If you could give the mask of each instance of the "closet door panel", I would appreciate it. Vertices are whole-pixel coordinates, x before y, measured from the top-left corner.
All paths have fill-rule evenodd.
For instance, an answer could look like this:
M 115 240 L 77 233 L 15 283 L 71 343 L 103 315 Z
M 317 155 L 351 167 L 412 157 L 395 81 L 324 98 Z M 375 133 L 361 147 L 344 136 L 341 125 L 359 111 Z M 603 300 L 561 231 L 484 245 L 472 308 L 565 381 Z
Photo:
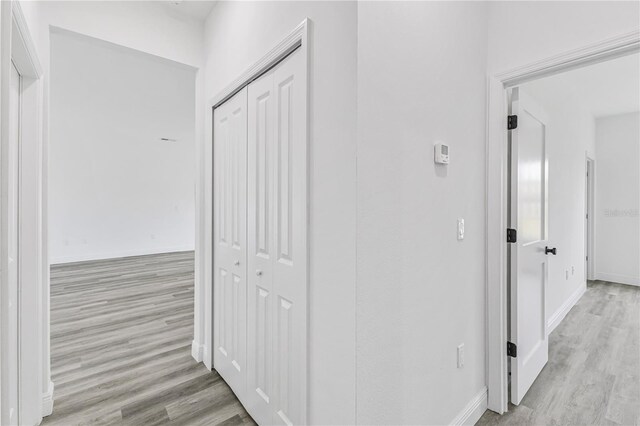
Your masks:
M 274 411 L 274 424 L 306 424 L 307 316 L 307 203 L 307 167 L 306 122 L 307 118 L 306 103 L 306 77 L 304 73 L 303 55 L 294 53 L 277 66 L 274 72 L 275 116 L 275 151 L 274 250 L 276 254 L 273 266 L 273 287 L 275 303 L 274 328 L 274 383 L 276 396 Z
M 273 225 L 274 217 L 274 164 L 275 158 L 274 141 L 275 131 L 274 111 L 273 74 L 271 71 L 249 85 L 248 94 L 248 270 L 249 277 L 248 304 L 248 411 L 259 424 L 271 424 L 273 417 L 274 388 L 273 379 L 273 320 L 274 310 L 273 277 L 273 261 L 275 257 Z
M 241 400 L 246 392 L 246 352 L 247 260 L 247 215 L 247 88 L 214 110 L 214 285 L 214 367 L 231 387 Z

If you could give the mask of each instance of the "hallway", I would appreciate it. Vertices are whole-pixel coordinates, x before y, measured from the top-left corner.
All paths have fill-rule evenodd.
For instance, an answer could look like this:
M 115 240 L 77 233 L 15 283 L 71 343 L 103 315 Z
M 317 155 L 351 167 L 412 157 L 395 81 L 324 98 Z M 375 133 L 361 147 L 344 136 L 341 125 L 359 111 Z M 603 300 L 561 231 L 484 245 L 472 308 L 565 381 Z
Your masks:
M 193 334 L 193 295 L 194 265 L 193 252 L 182 252 L 57 265 L 51 268 L 51 332 L 52 376 L 55 386 L 53 414 L 42 421 L 44 425 L 112 424 L 171 424 L 192 425 L 239 424 L 252 422 L 227 385 L 215 372 L 211 372 L 191 357 L 191 341 Z
M 490 411 L 486 412 L 476 425 L 550 425 L 575 424 L 624 425 L 640 423 L 640 287 L 590 280 L 586 293 L 549 337 L 549 361 L 518 407 L 510 405 L 510 412 L 502 416 Z

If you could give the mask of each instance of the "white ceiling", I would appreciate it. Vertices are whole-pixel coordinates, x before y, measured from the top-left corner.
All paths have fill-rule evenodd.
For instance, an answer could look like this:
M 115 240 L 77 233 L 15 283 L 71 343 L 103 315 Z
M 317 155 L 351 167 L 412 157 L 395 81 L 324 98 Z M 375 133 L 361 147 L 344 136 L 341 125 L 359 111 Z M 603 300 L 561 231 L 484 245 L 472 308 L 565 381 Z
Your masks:
M 171 13 L 200 21 L 204 21 L 207 17 L 215 5 L 216 1 L 214 0 L 162 0 L 160 3 Z
M 541 100 L 545 99 L 552 102 L 566 101 L 580 105 L 595 117 L 599 117 L 640 111 L 640 54 L 634 54 L 552 76 L 521 85 L 525 90 Z

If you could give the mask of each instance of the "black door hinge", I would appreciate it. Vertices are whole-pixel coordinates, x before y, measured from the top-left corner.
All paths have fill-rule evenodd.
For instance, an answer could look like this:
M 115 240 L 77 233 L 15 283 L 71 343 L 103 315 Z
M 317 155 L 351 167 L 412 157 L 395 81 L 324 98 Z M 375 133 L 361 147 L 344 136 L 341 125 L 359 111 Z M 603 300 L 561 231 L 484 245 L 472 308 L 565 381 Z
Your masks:
M 508 118 L 508 130 L 512 130 L 517 128 L 518 122 L 518 116 L 516 115 L 509 115 Z
M 517 345 L 511 342 L 507 342 L 507 355 L 511 357 L 516 358 L 517 356 Z
M 507 231 L 507 242 L 509 243 L 513 243 L 517 242 L 517 233 L 516 229 L 508 228 Z

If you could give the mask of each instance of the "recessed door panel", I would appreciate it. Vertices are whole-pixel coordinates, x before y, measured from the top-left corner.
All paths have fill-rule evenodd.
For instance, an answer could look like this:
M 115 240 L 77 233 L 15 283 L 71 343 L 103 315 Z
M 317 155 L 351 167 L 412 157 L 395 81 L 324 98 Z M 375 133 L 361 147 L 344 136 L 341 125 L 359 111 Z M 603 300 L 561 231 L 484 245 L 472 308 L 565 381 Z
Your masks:
M 274 357 L 277 361 L 274 366 L 274 385 L 276 394 L 274 424 L 301 424 L 306 422 L 307 302 L 307 185 L 306 104 L 305 98 L 306 86 L 303 57 L 294 53 L 274 70 L 274 85 L 277 125 L 275 131 L 276 153 L 276 190 L 274 230 L 275 235 L 274 250 L 277 254 L 273 271 L 275 315 L 274 322 L 276 341 L 274 348 Z
M 247 254 L 246 232 L 247 220 L 246 212 L 247 186 L 247 90 L 245 89 L 214 110 L 214 239 L 214 288 L 214 367 L 241 399 L 246 391 L 246 329 L 247 283 L 246 276 Z
M 273 230 L 273 211 L 275 143 L 275 115 L 273 85 L 273 72 L 269 72 L 249 85 L 248 98 L 248 200 L 248 244 L 249 252 L 248 261 L 249 279 L 248 322 L 248 346 L 250 355 L 248 361 L 248 411 L 259 424 L 272 424 L 273 384 L 273 355 L 272 350 L 273 310 L 273 278 L 272 274 Z
M 516 88 L 512 90 L 512 114 L 519 116 L 517 129 L 511 130 L 510 140 L 511 156 L 510 227 L 517 229 L 517 242 L 510 244 L 510 301 L 511 305 L 510 328 L 510 341 L 517 345 L 517 356 L 511 359 L 511 403 L 518 405 L 548 360 L 548 343 L 545 311 L 548 262 L 548 258 L 545 248 L 549 243 L 547 235 L 548 199 L 547 195 L 548 179 L 548 165 L 546 151 L 546 115 L 540 106 L 520 89 Z

